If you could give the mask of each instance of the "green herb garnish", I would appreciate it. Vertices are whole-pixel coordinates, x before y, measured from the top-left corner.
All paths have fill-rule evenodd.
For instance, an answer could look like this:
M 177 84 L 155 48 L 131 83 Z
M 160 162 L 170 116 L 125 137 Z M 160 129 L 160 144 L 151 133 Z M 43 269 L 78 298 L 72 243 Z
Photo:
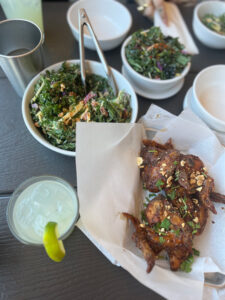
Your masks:
M 176 190 L 174 189 L 170 192 L 172 193 L 168 193 L 167 196 L 171 198 L 171 200 L 174 200 L 176 196 Z
M 184 205 L 179 208 L 179 209 L 182 216 L 183 217 L 185 217 L 186 216 L 188 211 L 187 210 L 188 208 L 186 202 L 187 198 L 185 197 L 183 198 L 178 198 L 181 200 L 183 204 Z
M 194 248 L 192 248 L 193 253 L 195 256 L 199 256 L 200 255 L 200 251 Z
M 162 245 L 165 241 L 165 240 L 161 235 L 159 238 L 159 241 Z
M 156 150 L 148 150 L 149 153 L 158 153 L 158 151 Z
M 178 181 L 179 179 L 180 171 L 179 170 L 175 172 L 175 181 Z
M 156 183 L 156 185 L 160 191 L 161 190 L 163 189 L 161 188 L 164 184 L 164 182 L 163 181 L 159 179 Z
M 165 218 L 162 222 L 161 221 L 160 228 L 165 228 L 166 231 L 168 231 L 171 224 L 171 221 L 170 223 L 169 219 Z
M 176 236 L 179 236 L 180 232 L 180 229 L 179 228 L 175 230 L 173 229 L 169 230 L 173 233 L 175 233 Z
M 192 221 L 188 221 L 187 224 L 193 229 L 192 234 L 196 234 L 197 233 L 197 229 L 201 228 L 200 227 L 200 224 L 196 223 L 196 224 Z
M 190 56 L 183 50 L 184 46 L 178 41 L 178 38 L 174 38 L 169 36 L 164 36 L 159 27 L 152 27 L 146 31 L 138 31 L 133 34 L 131 39 L 127 45 L 125 49 L 125 54 L 128 62 L 133 69 L 137 72 L 149 78 L 154 79 L 161 79 L 163 80 L 173 78 L 181 73 L 190 60 Z
M 192 268 L 191 267 L 194 261 L 194 258 L 192 254 L 185 260 L 185 261 L 181 263 L 180 268 L 180 270 L 188 273 L 191 272 Z
M 178 161 L 174 161 L 173 164 L 176 165 L 178 164 Z
M 145 213 L 145 211 L 144 209 L 141 213 L 141 219 L 143 224 L 148 225 L 148 221 Z

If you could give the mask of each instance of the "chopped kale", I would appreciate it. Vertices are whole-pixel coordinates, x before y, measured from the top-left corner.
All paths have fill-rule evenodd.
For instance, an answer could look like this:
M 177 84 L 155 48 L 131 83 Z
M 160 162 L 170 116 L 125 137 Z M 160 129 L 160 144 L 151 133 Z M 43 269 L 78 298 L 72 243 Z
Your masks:
M 127 45 L 125 49 L 125 54 L 128 62 L 133 69 L 137 72 L 146 77 L 153 79 L 160 79 L 164 80 L 173 78 L 180 75 L 190 60 L 190 56 L 183 50 L 184 46 L 178 41 L 178 38 L 174 38 L 169 36 L 164 36 L 159 27 L 151 27 L 149 30 L 145 31 L 140 30 L 134 33 L 131 39 Z
M 87 83 L 86 92 L 82 84 L 79 65 L 71 64 L 64 62 L 59 70 L 47 71 L 41 76 L 34 89 L 34 95 L 30 103 L 30 112 L 35 125 L 50 143 L 55 146 L 65 150 L 75 151 L 76 138 L 75 134 L 76 126 L 76 122 L 87 122 L 91 121 L 98 122 L 129 122 L 131 117 L 130 96 L 121 90 L 116 97 L 113 93 L 112 89 L 105 78 L 94 74 L 87 74 L 86 83 Z

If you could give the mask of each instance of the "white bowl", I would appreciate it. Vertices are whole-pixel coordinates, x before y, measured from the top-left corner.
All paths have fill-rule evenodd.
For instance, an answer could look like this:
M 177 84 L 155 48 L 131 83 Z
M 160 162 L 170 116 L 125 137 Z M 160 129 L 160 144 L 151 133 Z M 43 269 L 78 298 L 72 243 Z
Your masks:
M 194 80 L 193 87 L 193 108 L 202 119 L 212 128 L 218 131 L 225 132 L 225 87 L 224 83 L 225 73 L 225 65 L 214 65 L 204 69 L 198 74 Z
M 193 21 L 193 25 L 192 23 L 194 33 L 199 40 L 201 42 L 205 45 L 211 48 L 220 49 L 224 49 L 225 47 L 225 36 L 222 35 L 211 30 L 206 26 L 202 23 L 201 18 L 206 14 L 213 14 L 218 16 L 224 13 L 225 13 L 225 2 L 223 1 L 206 1 L 197 5 L 194 10 Z
M 102 50 L 109 50 L 114 48 L 121 44 L 131 27 L 132 23 L 132 18 L 130 13 L 125 6 L 118 2 L 113 0 L 81 0 L 74 3 L 69 9 L 67 13 L 67 20 L 73 35 L 79 41 L 79 25 L 78 12 L 80 8 L 84 8 L 86 11 L 99 42 Z M 90 49 L 95 50 L 95 46 L 93 41 L 91 37 L 85 27 L 84 42 L 85 47 Z
M 182 82 L 184 81 L 184 77 L 186 76 L 190 69 L 191 63 L 188 63 L 188 64 L 180 75 L 171 79 L 164 80 L 156 79 L 151 79 L 144 76 L 140 74 L 133 69 L 128 62 L 126 58 L 125 51 L 125 49 L 130 40 L 131 40 L 132 36 L 129 36 L 124 42 L 122 46 L 121 53 L 123 64 L 124 70 L 126 74 L 128 74 L 129 77 L 133 83 L 133 84 L 137 86 L 136 92 L 138 93 L 138 90 L 143 90 L 146 95 L 148 93 L 154 95 L 154 99 L 162 99 L 167 98 L 168 93 L 171 96 L 175 95 L 182 87 Z
M 69 156 L 75 156 L 76 152 L 61 149 L 50 144 L 41 133 L 34 125 L 30 112 L 29 104 L 32 97 L 34 93 L 34 87 L 40 78 L 40 75 L 45 73 L 47 69 L 48 71 L 54 70 L 58 70 L 61 66 L 63 62 L 60 62 L 50 66 L 45 69 L 31 80 L 26 89 L 23 96 L 22 103 L 22 113 L 25 124 L 27 128 L 34 138 L 40 143 L 46 147 L 58 153 Z M 130 123 L 135 123 L 137 117 L 138 109 L 138 104 L 136 95 L 132 87 L 128 81 L 115 69 L 111 68 L 113 74 L 119 90 L 123 90 L 131 95 L 131 103 L 132 113 Z M 90 61 L 86 60 L 85 62 L 86 64 L 85 69 L 90 73 L 100 75 L 103 77 L 106 77 L 102 64 L 98 62 L 94 61 Z M 79 64 L 81 60 L 68 60 L 67 63 Z

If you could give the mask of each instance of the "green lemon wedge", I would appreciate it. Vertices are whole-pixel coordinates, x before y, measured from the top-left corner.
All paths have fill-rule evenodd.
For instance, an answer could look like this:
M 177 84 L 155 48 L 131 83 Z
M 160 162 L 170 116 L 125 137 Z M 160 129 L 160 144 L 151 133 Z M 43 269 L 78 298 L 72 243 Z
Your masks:
M 60 240 L 58 240 L 59 235 L 58 232 L 58 224 L 55 222 L 48 222 L 46 226 L 45 227 L 43 237 L 43 243 L 46 251 L 48 255 L 53 261 L 58 262 L 62 261 L 65 255 L 65 249 L 62 241 Z

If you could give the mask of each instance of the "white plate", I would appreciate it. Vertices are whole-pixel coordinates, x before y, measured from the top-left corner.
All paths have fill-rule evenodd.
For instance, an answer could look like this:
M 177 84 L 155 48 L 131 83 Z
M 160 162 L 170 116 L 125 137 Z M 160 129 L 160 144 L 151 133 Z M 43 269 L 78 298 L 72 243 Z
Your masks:
M 161 100 L 168 98 L 174 95 L 179 92 L 179 91 L 182 87 L 184 83 L 184 79 L 182 79 L 182 81 L 174 87 L 173 88 L 166 91 L 160 92 L 160 91 L 156 93 L 153 91 L 145 91 L 139 87 L 134 82 L 134 81 L 130 78 L 123 65 L 121 71 L 123 75 L 130 83 L 137 94 L 148 99 Z
M 193 101 L 193 87 L 191 86 L 187 92 L 184 99 L 183 104 L 183 109 L 189 108 L 187 109 L 189 109 L 194 113 L 209 127 L 208 124 L 205 123 L 197 113 L 194 108 Z M 211 128 L 212 130 L 218 138 L 223 145 L 225 145 L 225 133 L 218 132 L 215 130 Z

